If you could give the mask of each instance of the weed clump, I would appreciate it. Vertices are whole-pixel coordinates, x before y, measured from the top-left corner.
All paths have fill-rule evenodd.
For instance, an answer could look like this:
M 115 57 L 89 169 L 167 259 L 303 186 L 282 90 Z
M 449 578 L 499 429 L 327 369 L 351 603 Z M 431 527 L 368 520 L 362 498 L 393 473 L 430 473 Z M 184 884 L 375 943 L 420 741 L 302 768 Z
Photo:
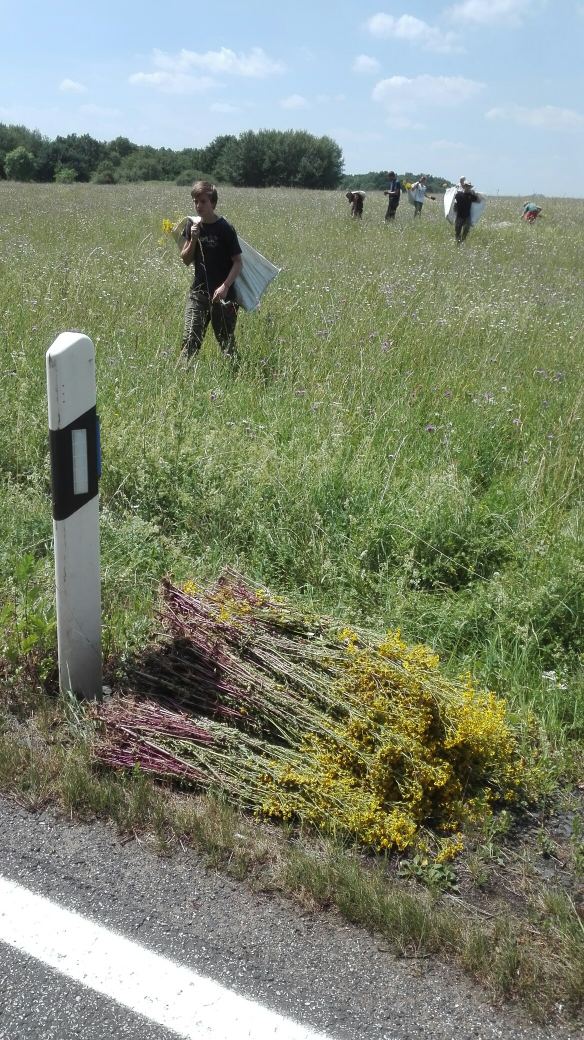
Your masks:
M 190 585 L 181 590 L 166 582 L 163 592 L 164 635 L 132 668 L 125 695 L 97 709 L 103 732 L 95 752 L 99 760 L 117 768 L 142 768 L 159 776 L 222 791 L 259 816 L 309 825 L 376 851 L 417 849 L 447 863 L 463 849 L 461 830 L 467 822 L 482 823 L 498 805 L 515 801 L 528 781 L 529 773 L 505 700 L 477 686 L 469 675 L 453 681 L 441 672 L 438 658 L 427 646 L 408 646 L 396 630 L 383 635 L 344 626 L 332 619 L 307 615 L 229 570 L 206 591 Z

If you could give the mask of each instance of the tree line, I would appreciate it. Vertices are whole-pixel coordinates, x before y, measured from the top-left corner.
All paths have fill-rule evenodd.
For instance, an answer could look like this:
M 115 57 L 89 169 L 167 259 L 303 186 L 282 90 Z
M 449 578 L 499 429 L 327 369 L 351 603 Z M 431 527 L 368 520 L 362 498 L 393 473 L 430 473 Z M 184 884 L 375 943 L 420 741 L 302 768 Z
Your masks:
M 107 142 L 98 141 L 88 134 L 59 136 L 52 140 L 25 127 L 0 123 L 0 178 L 28 181 L 72 183 L 91 181 L 104 184 L 139 181 L 170 181 L 185 185 L 202 177 L 233 185 L 254 187 L 277 186 L 316 188 L 336 188 L 340 183 L 343 171 L 342 150 L 331 137 L 316 137 L 304 131 L 279 131 L 275 130 L 247 131 L 238 136 L 224 135 L 217 137 L 205 148 L 186 148 L 179 150 L 137 145 L 122 136 Z
M 340 185 L 343 190 L 356 190 L 360 189 L 366 191 L 384 190 L 387 186 L 388 178 L 387 171 L 372 172 L 356 175 L 344 175 Z M 440 193 L 452 185 L 446 178 L 435 175 L 427 174 L 427 186 L 429 193 Z M 414 173 L 407 171 L 401 174 L 396 174 L 403 187 L 414 183 L 419 179 L 420 173 Z
M 0 124 L 0 179 L 66 183 L 90 181 L 103 184 L 145 181 L 169 181 L 186 186 L 199 178 L 240 186 L 257 187 L 278 186 L 329 189 L 340 187 L 344 189 L 383 190 L 387 184 L 387 170 L 357 175 L 344 175 L 342 150 L 329 136 L 317 137 L 305 131 L 281 131 L 275 130 L 247 131 L 239 135 L 220 135 L 203 148 L 186 148 L 179 150 L 138 145 L 122 135 L 108 142 L 98 141 L 88 134 L 59 136 L 52 140 L 23 126 Z M 442 191 L 446 183 L 442 177 L 428 175 L 429 191 Z M 403 184 L 415 181 L 418 175 L 406 172 L 399 177 Z

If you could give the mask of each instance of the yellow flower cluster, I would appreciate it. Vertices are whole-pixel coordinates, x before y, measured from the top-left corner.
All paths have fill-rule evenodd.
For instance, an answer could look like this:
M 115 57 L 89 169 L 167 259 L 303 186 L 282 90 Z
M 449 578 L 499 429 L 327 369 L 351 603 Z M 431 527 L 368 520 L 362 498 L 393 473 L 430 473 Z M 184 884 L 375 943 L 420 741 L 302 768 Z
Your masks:
M 215 620 L 235 625 L 243 618 L 252 614 L 252 604 L 244 600 L 236 599 L 226 590 L 217 590 L 213 596 L 209 598 L 209 604 L 214 606 Z M 200 592 L 199 586 L 191 581 L 187 581 L 182 587 L 182 591 L 189 596 L 196 597 Z M 254 597 L 254 607 L 261 605 L 261 597 Z
M 464 847 L 464 842 L 461 834 L 459 833 L 449 839 L 443 840 L 437 853 L 434 858 L 436 863 L 446 863 L 454 860 L 459 853 L 463 851 Z
M 464 821 L 479 821 L 491 814 L 493 802 L 512 800 L 526 775 L 504 701 L 489 692 L 477 690 L 469 678 L 456 683 L 440 674 L 438 657 L 426 646 L 407 646 L 398 632 L 388 632 L 382 642 L 365 646 L 354 631 L 345 628 L 338 634 L 345 651 L 344 670 L 330 703 L 343 705 L 342 717 L 331 718 L 327 735 L 307 734 L 299 745 L 299 756 L 293 765 L 273 761 L 263 780 L 268 792 L 261 808 L 265 815 L 286 820 L 297 818 L 329 831 L 346 835 L 375 850 L 396 849 L 400 851 L 417 846 L 429 826 L 438 837 L 436 862 L 449 862 L 464 847 L 459 830 Z
M 390 630 L 382 637 L 319 618 L 300 615 L 283 602 L 228 576 L 205 593 L 205 610 L 230 649 L 232 673 L 239 653 L 244 650 L 247 664 L 242 677 L 246 691 L 253 690 L 248 719 L 252 732 L 262 734 L 262 742 L 249 749 L 236 768 L 251 771 L 256 779 L 248 801 L 262 815 L 286 821 L 297 820 L 376 850 L 415 850 L 444 864 L 455 858 L 463 848 L 462 827 L 487 821 L 498 804 L 512 801 L 531 779 L 505 702 L 490 691 L 479 689 L 469 675 L 455 681 L 442 673 L 438 656 L 426 645 L 407 645 L 399 630 Z M 196 586 L 186 585 L 183 590 L 196 596 Z

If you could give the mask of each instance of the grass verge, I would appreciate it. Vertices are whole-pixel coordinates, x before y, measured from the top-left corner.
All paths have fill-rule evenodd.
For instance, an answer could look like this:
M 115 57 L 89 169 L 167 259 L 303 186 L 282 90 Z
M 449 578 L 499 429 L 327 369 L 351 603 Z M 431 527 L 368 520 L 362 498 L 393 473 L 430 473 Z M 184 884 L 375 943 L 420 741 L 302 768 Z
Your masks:
M 18 688 L 5 679 L 0 688 L 0 792 L 32 811 L 47 807 L 78 821 L 109 820 L 123 836 L 146 836 L 161 855 L 192 849 L 218 869 L 258 889 L 282 894 L 315 911 L 332 910 L 381 937 L 395 955 L 411 958 L 434 956 L 457 964 L 488 990 L 493 999 L 518 1001 L 538 1020 L 550 1017 L 579 1019 L 584 1005 L 584 842 L 581 828 L 584 800 L 577 784 L 549 797 L 545 811 L 515 820 L 508 812 L 487 830 L 475 834 L 455 866 L 426 863 L 420 856 L 410 860 L 369 856 L 334 841 L 260 823 L 214 795 L 199 795 L 159 785 L 141 772 L 114 773 L 97 768 L 92 756 L 93 731 L 80 706 L 33 692 L 21 679 Z

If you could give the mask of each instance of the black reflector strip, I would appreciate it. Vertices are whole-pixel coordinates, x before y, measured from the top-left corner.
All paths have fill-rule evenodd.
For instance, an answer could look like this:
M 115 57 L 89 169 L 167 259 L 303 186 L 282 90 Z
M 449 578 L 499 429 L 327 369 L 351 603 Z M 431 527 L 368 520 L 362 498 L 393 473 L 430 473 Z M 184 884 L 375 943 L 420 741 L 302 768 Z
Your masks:
M 98 494 L 98 441 L 96 405 L 62 429 L 49 431 L 49 437 L 51 461 L 53 514 L 55 520 L 65 520 Z M 73 431 L 86 431 L 87 457 L 87 480 L 82 485 L 88 489 L 81 494 L 74 494 Z M 77 444 L 83 444 L 83 438 L 76 438 Z M 76 471 L 79 472 L 79 460 L 76 460 Z

